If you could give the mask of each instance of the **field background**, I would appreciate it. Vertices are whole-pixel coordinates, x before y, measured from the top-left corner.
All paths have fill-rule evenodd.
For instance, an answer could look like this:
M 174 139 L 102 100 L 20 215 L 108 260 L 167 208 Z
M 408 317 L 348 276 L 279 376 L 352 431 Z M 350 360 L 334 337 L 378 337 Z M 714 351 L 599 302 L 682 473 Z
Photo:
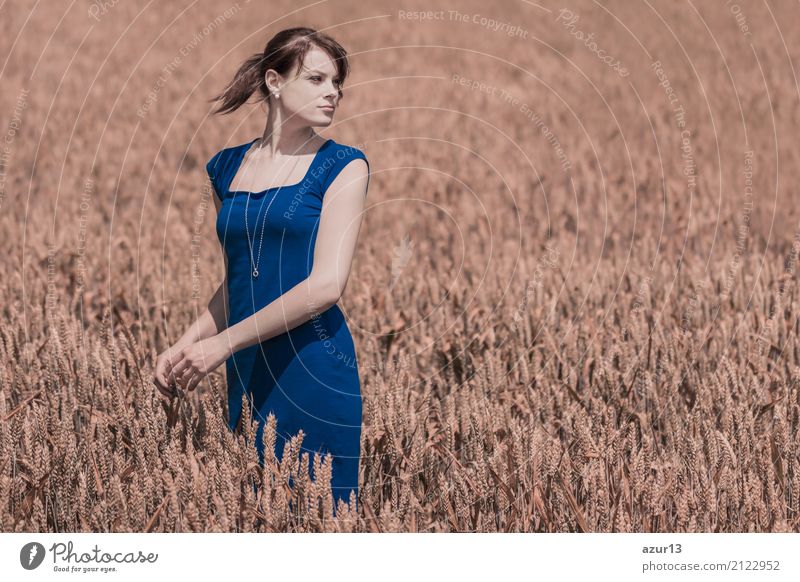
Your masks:
M 3 115 L 0 190 L 0 531 L 576 531 L 699 532 L 799 531 L 800 527 L 800 352 L 798 315 L 800 40 L 792 27 L 800 15 L 797 2 L 626 2 L 458 2 L 458 16 L 444 3 L 330 1 L 303 8 L 292 2 L 4 2 L 0 8 L 0 111 Z M 151 385 L 153 361 L 199 315 L 224 274 L 204 165 L 215 151 L 260 136 L 266 112 L 255 104 L 226 117 L 210 116 L 210 97 L 223 88 L 241 62 L 281 29 L 301 24 L 326 30 L 349 50 L 353 70 L 328 137 L 364 148 L 373 170 L 367 212 L 343 306 L 357 346 L 364 401 L 360 506 L 331 520 L 331 491 L 299 470 L 297 441 L 282 465 L 259 470 L 251 433 L 235 436 L 226 432 L 224 365 L 187 397 L 168 404 Z M 296 511 L 289 511 L 285 482 L 291 474 L 298 483 Z M 401 11 L 444 10 L 439 18 L 420 22 Z M 253 495 L 252 480 L 261 480 L 265 494 Z

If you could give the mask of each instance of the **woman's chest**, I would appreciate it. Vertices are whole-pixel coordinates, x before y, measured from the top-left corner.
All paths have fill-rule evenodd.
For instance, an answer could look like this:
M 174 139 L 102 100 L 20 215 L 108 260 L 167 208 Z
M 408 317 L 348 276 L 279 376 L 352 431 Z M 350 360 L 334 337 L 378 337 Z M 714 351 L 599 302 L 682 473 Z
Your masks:
M 240 192 L 226 197 L 222 203 L 217 217 L 216 228 L 220 241 L 224 244 L 232 239 L 275 236 L 309 238 L 317 231 L 321 210 L 321 200 L 311 192 L 305 192 L 301 189 L 296 189 L 250 194 Z

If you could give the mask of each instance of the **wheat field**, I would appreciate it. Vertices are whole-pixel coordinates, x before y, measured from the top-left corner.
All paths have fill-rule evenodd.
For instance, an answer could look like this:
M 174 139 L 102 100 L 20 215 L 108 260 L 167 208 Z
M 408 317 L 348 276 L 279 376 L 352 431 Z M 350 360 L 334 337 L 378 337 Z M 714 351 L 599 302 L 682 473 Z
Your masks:
M 545 2 L 459 3 L 459 8 L 422 2 L 326 2 L 299 11 L 291 2 L 114 3 L 7 2 L 0 7 L 4 133 L 0 182 L 0 529 L 5 532 L 371 531 L 390 532 L 800 532 L 800 325 L 798 321 L 800 38 L 787 32 L 800 13 L 796 2 Z M 228 432 L 224 365 L 192 392 L 167 401 L 151 384 L 155 359 L 199 316 L 225 273 L 204 163 L 219 149 L 251 140 L 263 131 L 265 109 L 253 104 L 227 117 L 211 116 L 209 99 L 226 84 L 240 63 L 281 29 L 299 24 L 327 31 L 349 50 L 352 70 L 338 114 L 324 135 L 363 147 L 372 167 L 368 205 L 347 289 L 340 303 L 356 342 L 364 405 L 359 506 L 342 504 L 333 518 L 329 458 L 309 458 L 299 433 L 278 462 L 257 463 L 254 423 L 238 434 Z

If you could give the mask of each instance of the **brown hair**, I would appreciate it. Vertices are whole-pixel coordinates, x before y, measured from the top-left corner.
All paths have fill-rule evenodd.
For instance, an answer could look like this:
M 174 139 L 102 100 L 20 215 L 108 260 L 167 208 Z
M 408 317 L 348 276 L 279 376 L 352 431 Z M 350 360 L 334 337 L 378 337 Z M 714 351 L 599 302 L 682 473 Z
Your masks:
M 343 97 L 342 86 L 349 72 L 349 67 L 346 50 L 330 36 L 307 27 L 295 27 L 280 31 L 268 42 L 263 52 L 257 53 L 245 60 L 225 90 L 209 101 L 222 101 L 217 109 L 212 112 L 225 114 L 233 112 L 246 102 L 253 93 L 259 91 L 260 99 L 269 103 L 269 91 L 264 77 L 268 69 L 273 69 L 282 75 L 287 75 L 296 64 L 301 65 L 310 47 L 315 46 L 325 51 L 333 60 L 337 69 L 337 83 L 339 99 Z

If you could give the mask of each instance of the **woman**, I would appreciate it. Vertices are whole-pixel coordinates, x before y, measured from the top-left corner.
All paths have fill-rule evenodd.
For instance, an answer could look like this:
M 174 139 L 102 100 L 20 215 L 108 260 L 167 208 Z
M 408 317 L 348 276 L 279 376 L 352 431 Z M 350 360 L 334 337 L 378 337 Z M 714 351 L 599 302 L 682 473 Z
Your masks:
M 292 28 L 278 33 L 263 50 L 246 61 L 224 92 L 213 99 L 222 102 L 216 112 L 233 112 L 256 91 L 269 107 L 263 137 L 217 152 L 207 164 L 218 212 L 216 228 L 226 259 L 226 280 L 217 290 L 204 313 L 177 343 L 158 357 L 155 382 L 163 394 L 170 395 L 172 384 L 191 391 L 211 371 L 227 361 L 229 429 L 239 430 L 243 395 L 247 397 L 258 423 L 257 446 L 262 466 L 264 459 L 262 437 L 266 419 L 272 412 L 277 420 L 276 457 L 281 458 L 286 440 L 303 429 L 305 453 L 331 453 L 334 509 L 339 499 L 349 501 L 351 490 L 358 494 L 362 402 L 354 344 L 338 301 L 346 286 L 359 231 L 369 180 L 369 164 L 361 151 L 318 136 L 312 127 L 329 126 L 342 95 L 342 86 L 348 73 L 347 52 L 333 39 L 310 28 Z

